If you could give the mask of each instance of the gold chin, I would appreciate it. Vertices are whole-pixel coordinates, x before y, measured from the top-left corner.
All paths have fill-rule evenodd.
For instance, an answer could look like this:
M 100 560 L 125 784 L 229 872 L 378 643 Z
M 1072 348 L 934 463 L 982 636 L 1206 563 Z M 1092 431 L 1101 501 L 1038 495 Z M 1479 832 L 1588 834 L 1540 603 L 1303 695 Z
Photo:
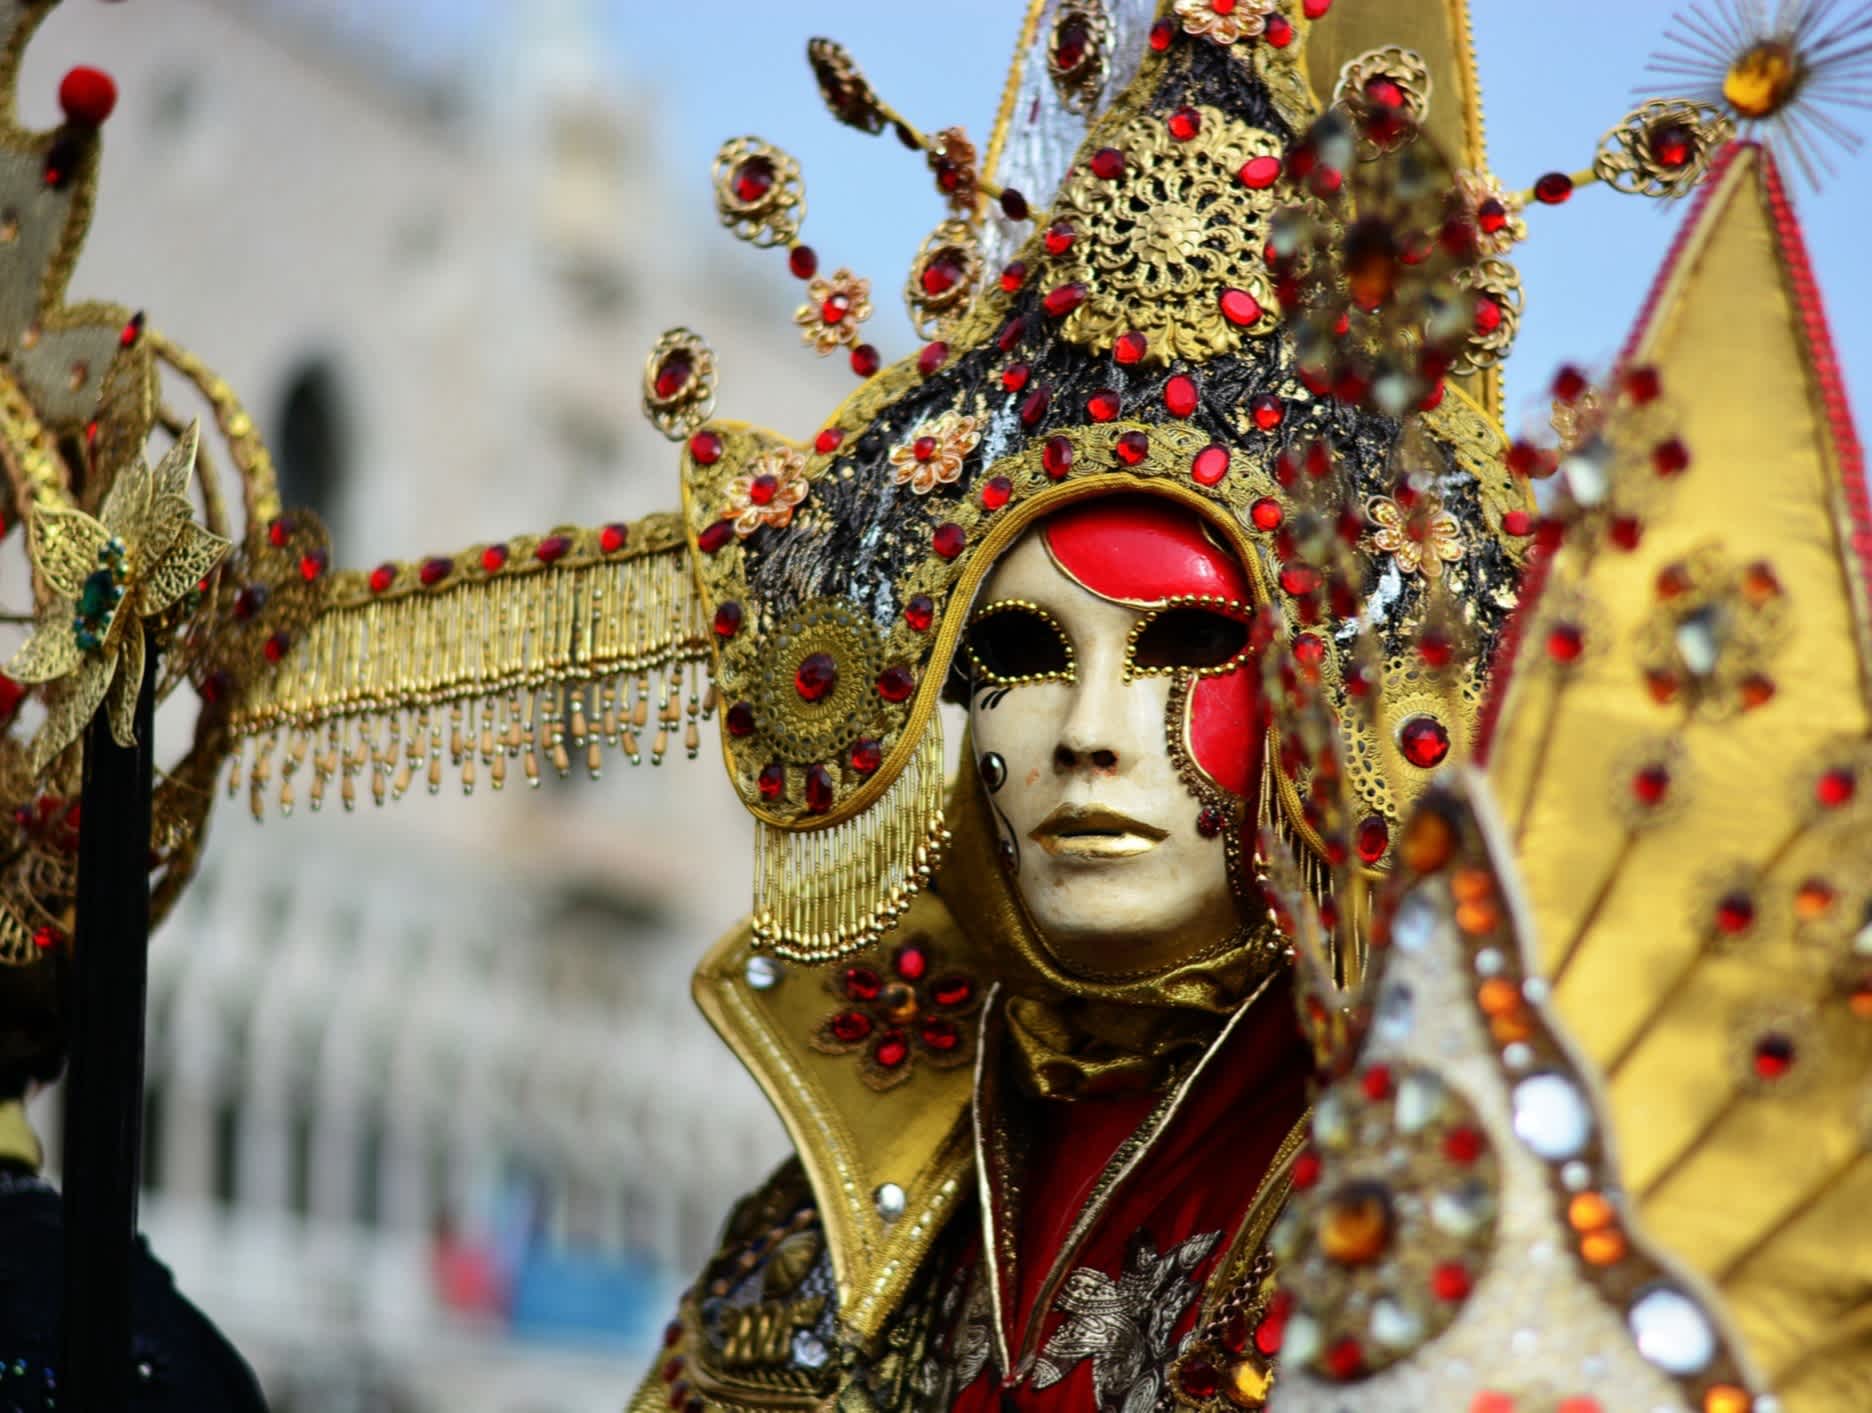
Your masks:
M 1095 861 L 1123 859 L 1138 856 L 1157 846 L 1158 840 L 1134 833 L 1086 834 L 1061 836 L 1048 834 L 1036 835 L 1035 840 L 1048 854 L 1060 859 Z

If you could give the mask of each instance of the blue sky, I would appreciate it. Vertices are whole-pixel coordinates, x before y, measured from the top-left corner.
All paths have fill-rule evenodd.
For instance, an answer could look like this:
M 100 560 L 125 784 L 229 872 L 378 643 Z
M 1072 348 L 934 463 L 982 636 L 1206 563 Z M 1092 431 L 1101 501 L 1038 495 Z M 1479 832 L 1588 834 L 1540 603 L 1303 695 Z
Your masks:
M 663 160 L 687 197 L 672 218 L 692 222 L 698 238 L 730 242 L 709 216 L 707 166 L 720 140 L 757 133 L 794 153 L 805 171 L 809 210 L 805 236 L 831 262 L 852 264 L 894 293 L 917 245 L 942 214 L 920 161 L 888 139 L 872 139 L 835 124 L 822 110 L 803 57 L 807 37 L 824 33 L 845 42 L 880 92 L 920 126 L 961 123 L 982 139 L 992 119 L 1023 5 L 1020 0 L 941 0 L 940 4 L 799 0 L 789 5 L 652 3 L 646 0 L 592 0 L 614 45 L 618 77 L 655 95 Z M 1543 171 L 1588 166 L 1599 137 L 1626 113 L 1673 7 L 1662 0 L 1570 0 L 1564 5 L 1472 0 L 1492 166 L 1507 186 L 1526 186 Z M 1667 204 L 1587 188 L 1564 208 L 1535 211 L 1531 239 L 1517 250 L 1529 307 L 1510 370 L 1510 429 L 1537 425 L 1551 371 L 1562 362 L 1603 363 L 1619 347 L 1683 212 Z M 1872 156 L 1844 160 L 1824 191 L 1799 190 L 1798 201 L 1857 409 L 1872 417 L 1872 326 L 1858 314 L 1872 302 L 1872 273 L 1860 247 L 1871 208 Z M 915 346 L 898 300 L 885 295 L 875 329 L 887 358 Z M 741 255 L 778 284 L 789 279 L 771 251 Z

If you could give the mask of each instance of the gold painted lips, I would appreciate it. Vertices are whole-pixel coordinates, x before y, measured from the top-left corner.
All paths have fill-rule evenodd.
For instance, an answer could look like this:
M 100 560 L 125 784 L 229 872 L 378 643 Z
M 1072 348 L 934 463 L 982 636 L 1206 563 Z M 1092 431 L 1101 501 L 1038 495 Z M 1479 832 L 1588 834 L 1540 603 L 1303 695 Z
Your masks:
M 1052 856 L 1065 859 L 1108 860 L 1127 858 L 1147 852 L 1167 837 L 1167 831 L 1132 818 L 1117 811 L 1098 805 L 1061 804 L 1031 831 L 1030 837 Z

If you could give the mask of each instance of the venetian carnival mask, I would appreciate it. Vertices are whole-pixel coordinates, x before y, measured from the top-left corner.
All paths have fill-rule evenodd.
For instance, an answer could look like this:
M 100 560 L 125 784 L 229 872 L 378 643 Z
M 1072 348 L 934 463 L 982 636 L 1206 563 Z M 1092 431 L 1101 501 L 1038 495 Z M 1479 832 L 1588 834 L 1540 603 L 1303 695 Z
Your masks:
M 1134 976 L 1160 969 L 1225 944 L 1240 926 L 1229 843 L 1255 790 L 1260 734 L 1248 632 L 1250 588 L 1242 568 L 1192 513 L 1151 497 L 1122 496 L 1063 509 L 1030 530 L 994 568 L 976 602 L 964 640 L 972 741 L 1000 839 L 1000 856 L 1045 944 L 1067 970 L 1090 977 Z

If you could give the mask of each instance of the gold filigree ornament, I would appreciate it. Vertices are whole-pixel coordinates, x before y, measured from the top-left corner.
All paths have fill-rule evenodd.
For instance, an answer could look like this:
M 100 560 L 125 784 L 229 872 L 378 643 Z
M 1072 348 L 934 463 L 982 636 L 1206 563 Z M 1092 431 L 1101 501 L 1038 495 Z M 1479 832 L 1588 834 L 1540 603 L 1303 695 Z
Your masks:
M 913 262 L 904 290 L 906 305 L 913 324 L 923 338 L 936 338 L 945 326 L 968 307 L 982 278 L 983 264 L 979 240 L 973 227 L 958 218 L 943 221 L 924 241 Z
M 228 552 L 232 543 L 194 523 L 188 493 L 199 435 L 192 424 L 153 471 L 142 459 L 116 479 L 97 519 L 78 509 L 40 505 L 31 516 L 32 556 L 36 573 L 54 595 L 40 612 L 34 633 L 9 664 L 7 673 L 19 682 L 44 684 L 47 716 L 32 745 L 32 770 L 41 771 L 78 739 L 101 704 L 107 707 L 113 738 L 126 747 L 135 743 L 135 708 L 144 673 L 146 623 L 157 622 L 197 586 Z
M 1368 502 L 1367 513 L 1375 528 L 1369 539 L 1374 548 L 1390 556 L 1401 572 L 1408 575 L 1421 573 L 1427 580 L 1441 577 L 1446 563 L 1460 562 L 1466 553 L 1457 519 L 1443 508 L 1440 498 L 1428 493 L 1418 493 L 1408 508 L 1391 497 L 1375 497 Z
M 1047 261 L 1050 285 L 1083 287 L 1084 300 L 1063 319 L 1062 332 L 1069 341 L 1104 352 L 1126 331 L 1146 336 L 1149 361 L 1202 360 L 1239 349 L 1244 338 L 1270 334 L 1279 324 L 1273 289 L 1259 256 L 1278 197 L 1275 187 L 1253 188 L 1236 177 L 1253 158 L 1280 159 L 1284 146 L 1273 134 L 1244 124 L 1218 107 L 1196 107 L 1197 129 L 1188 139 L 1177 138 L 1160 115 L 1142 113 L 1110 135 L 1111 148 L 1124 156 L 1116 179 L 1099 175 L 1098 162 L 1076 165 L 1062 188 L 1054 209 L 1055 220 L 1081 233 L 1098 232 L 1098 239 L 1081 236 Z
M 1428 67 L 1418 52 L 1398 46 L 1390 46 L 1361 54 L 1344 65 L 1334 92 L 1334 103 L 1350 111 L 1358 121 L 1360 157 L 1368 161 L 1382 152 L 1393 151 L 1413 137 L 1429 115 L 1432 81 Z
M 916 495 L 926 495 L 940 485 L 954 484 L 960 479 L 964 462 L 980 441 L 979 418 L 946 412 L 937 419 L 917 427 L 911 440 L 893 448 L 890 455 L 894 484 L 909 486 Z
M 1264 34 L 1269 19 L 1278 9 L 1276 0 L 1176 0 L 1172 8 L 1185 33 L 1194 37 L 1206 38 L 1219 45 L 1230 46 L 1243 39 L 1257 39 Z
M 643 376 L 642 395 L 644 415 L 666 438 L 677 442 L 695 432 L 713 411 L 717 381 L 715 360 L 711 349 L 700 336 L 680 326 L 662 334 L 646 359 Z
M 881 133 L 886 121 L 882 104 L 843 46 L 827 38 L 812 38 L 808 44 L 808 60 L 826 107 L 838 121 L 869 134 Z
M 975 212 L 979 175 L 977 165 L 978 156 L 976 147 L 961 127 L 950 127 L 937 132 L 926 139 L 927 159 L 938 189 L 948 203 L 952 214 L 959 219 L 969 217 Z
M 1459 374 L 1476 372 L 1494 366 L 1505 358 L 1517 334 L 1523 309 L 1523 289 L 1519 271 L 1505 259 L 1492 255 L 1457 273 L 1457 285 L 1473 293 L 1474 307 L 1472 331 L 1451 370 Z
M 1474 233 L 1478 250 L 1488 255 L 1504 255 L 1527 236 L 1527 227 L 1513 196 L 1491 175 L 1463 169 L 1456 174 L 1457 191 Z
M 873 312 L 869 280 L 856 275 L 846 268 L 840 268 L 830 276 L 817 276 L 808 284 L 807 299 L 794 313 L 794 322 L 801 327 L 803 341 L 821 356 L 826 356 L 842 346 L 855 346 L 859 341 L 859 327 Z
M 1661 198 L 1682 196 L 1693 189 L 1706 177 L 1715 156 L 1734 136 L 1734 124 L 1729 116 L 1711 104 L 1688 99 L 1651 100 L 1631 113 L 1601 139 L 1592 170 L 1596 178 L 1623 192 Z
M 774 448 L 762 455 L 752 466 L 749 473 L 729 481 L 723 518 L 732 522 L 735 534 L 742 539 L 765 526 L 784 530 L 792 523 L 796 509 L 807 499 L 809 488 L 804 454 L 785 448 Z
M 790 154 L 756 137 L 746 136 L 725 142 L 714 159 L 713 178 L 716 207 L 720 221 L 740 239 L 762 248 L 791 243 L 797 236 L 805 214 L 804 192 L 799 165 Z
M 1063 106 L 1070 112 L 1087 113 L 1092 109 L 1110 74 L 1111 24 L 1102 0 L 1080 0 L 1062 5 L 1055 18 L 1047 49 L 1047 72 Z

